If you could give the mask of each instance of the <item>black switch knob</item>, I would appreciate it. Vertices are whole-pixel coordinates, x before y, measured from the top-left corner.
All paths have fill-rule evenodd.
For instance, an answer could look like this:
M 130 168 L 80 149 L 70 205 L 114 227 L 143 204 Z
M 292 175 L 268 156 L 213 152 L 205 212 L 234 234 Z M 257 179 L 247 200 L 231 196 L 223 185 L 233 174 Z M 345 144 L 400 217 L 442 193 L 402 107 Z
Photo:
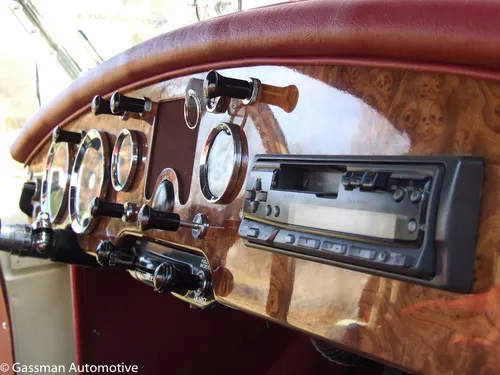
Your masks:
M 166 262 L 159 265 L 154 272 L 153 280 L 153 284 L 155 291 L 160 292 L 170 291 L 180 293 L 185 293 L 186 291 L 199 289 L 202 285 L 202 281 L 199 275 L 192 274 L 190 268 L 186 266 L 168 262 Z
M 53 131 L 52 134 L 52 138 L 54 143 L 65 142 L 74 144 L 78 144 L 80 143 L 82 139 L 84 134 L 82 132 L 78 132 L 66 131 L 57 126 Z
M 135 254 L 129 251 L 123 250 L 117 248 L 109 241 L 102 241 L 98 246 L 96 250 L 97 261 L 102 267 L 107 268 L 130 269 L 134 269 L 136 262 L 136 258 Z
M 103 114 L 112 115 L 123 115 L 123 112 L 115 113 L 112 112 L 111 108 L 110 101 L 105 99 L 100 96 L 95 96 L 92 101 L 91 106 L 91 110 L 92 112 L 95 116 Z
M 37 189 L 36 188 L 36 182 L 27 182 L 24 183 L 19 202 L 19 206 L 20 210 L 28 216 L 31 217 L 33 216 L 33 208 L 32 201 Z
M 110 106 L 112 113 L 116 114 L 124 112 L 141 113 L 148 112 L 152 110 L 152 102 L 148 98 L 144 98 L 140 99 L 138 98 L 128 97 L 119 93 L 120 92 L 115 92 L 111 97 Z
M 247 81 L 223 76 L 214 70 L 212 70 L 207 75 L 204 81 L 203 86 L 205 96 L 209 98 L 225 97 L 249 100 L 252 96 L 254 89 L 255 82 L 252 80 Z
M 180 225 L 180 217 L 178 214 L 155 210 L 147 205 L 143 205 L 140 211 L 139 210 L 138 220 L 142 231 L 145 231 L 149 229 L 155 229 L 171 231 L 177 231 Z
M 95 197 L 91 204 L 91 213 L 92 217 L 98 217 L 102 216 L 107 217 L 121 218 L 125 212 L 125 208 L 123 204 L 113 202 L 105 201 Z

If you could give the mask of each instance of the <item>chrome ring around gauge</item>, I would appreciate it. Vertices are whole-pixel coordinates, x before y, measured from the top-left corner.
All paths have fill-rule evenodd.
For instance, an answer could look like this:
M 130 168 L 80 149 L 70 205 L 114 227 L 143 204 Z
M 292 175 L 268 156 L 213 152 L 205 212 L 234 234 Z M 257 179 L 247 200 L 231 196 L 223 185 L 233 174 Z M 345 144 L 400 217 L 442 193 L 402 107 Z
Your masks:
M 201 118 L 202 107 L 201 106 L 201 102 L 198 96 L 194 90 L 193 89 L 189 89 L 187 93 L 187 98 L 185 99 L 184 106 L 184 119 L 186 124 L 189 129 L 194 130 L 200 124 Z M 194 124 L 192 124 L 189 118 L 189 111 L 188 100 L 192 98 L 195 104 L 197 113 L 196 116 L 196 120 Z
M 60 223 L 64 221 L 67 213 L 67 206 L 68 192 L 70 184 L 70 171 L 73 165 L 74 159 L 74 146 L 66 142 L 52 142 L 47 156 L 43 175 L 40 200 L 42 203 L 43 211 L 48 212 L 53 223 Z
M 98 218 L 93 219 L 91 213 L 91 202 L 96 197 L 101 199 L 105 199 L 108 187 L 109 177 L 109 141 L 106 133 L 93 129 L 86 134 L 81 143 L 77 152 L 71 175 L 69 198 L 69 209 L 72 229 L 77 233 L 89 232 L 93 229 L 97 222 Z
M 222 204 L 229 203 L 234 197 L 246 151 L 242 141 L 241 128 L 237 125 L 229 123 L 218 123 L 209 134 L 203 146 L 200 162 L 200 167 L 199 174 L 201 191 L 208 202 Z
M 123 129 L 118 136 L 113 148 L 111 163 L 111 179 L 113 187 L 117 191 L 127 191 L 133 183 L 137 169 L 141 150 L 139 142 L 141 138 L 138 131 Z

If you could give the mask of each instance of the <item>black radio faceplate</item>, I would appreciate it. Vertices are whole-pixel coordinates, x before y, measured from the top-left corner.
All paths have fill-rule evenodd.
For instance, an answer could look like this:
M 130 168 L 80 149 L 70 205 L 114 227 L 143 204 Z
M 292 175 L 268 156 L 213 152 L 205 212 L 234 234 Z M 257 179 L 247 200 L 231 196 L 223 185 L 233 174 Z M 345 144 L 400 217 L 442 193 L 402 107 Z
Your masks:
M 337 156 L 257 155 L 248 173 L 244 204 L 244 218 L 239 229 L 239 235 L 247 240 L 245 244 L 263 249 L 291 254 L 301 257 L 357 270 L 464 293 L 471 289 L 483 170 L 483 160 L 475 157 Z

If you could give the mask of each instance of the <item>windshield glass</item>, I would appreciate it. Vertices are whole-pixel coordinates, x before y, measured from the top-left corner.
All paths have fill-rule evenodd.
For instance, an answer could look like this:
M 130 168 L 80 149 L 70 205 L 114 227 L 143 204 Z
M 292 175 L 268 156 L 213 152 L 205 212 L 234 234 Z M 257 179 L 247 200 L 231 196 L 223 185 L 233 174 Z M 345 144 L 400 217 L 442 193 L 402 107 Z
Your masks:
M 260 6 L 269 5 L 283 0 L 104 0 L 50 0 L 31 0 L 32 5 L 37 9 L 43 23 L 57 40 L 78 64 L 83 72 L 99 63 L 99 57 L 105 60 L 131 47 L 155 36 L 196 22 L 223 15 Z M 31 2 L 25 0 L 25 5 Z

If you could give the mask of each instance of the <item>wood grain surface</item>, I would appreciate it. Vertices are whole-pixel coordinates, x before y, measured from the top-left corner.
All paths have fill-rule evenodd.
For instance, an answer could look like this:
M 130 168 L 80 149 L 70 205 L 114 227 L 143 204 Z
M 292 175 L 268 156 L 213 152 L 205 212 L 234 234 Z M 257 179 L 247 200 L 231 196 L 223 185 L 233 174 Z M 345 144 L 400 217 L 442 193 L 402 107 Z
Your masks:
M 213 272 L 215 292 L 219 302 L 325 339 L 341 344 L 351 350 L 418 373 L 435 374 L 498 374 L 500 370 L 500 273 L 497 269 L 500 239 L 500 84 L 460 76 L 389 70 L 334 66 L 269 67 L 262 66 L 221 71 L 224 75 L 240 78 L 257 77 L 265 84 L 283 87 L 295 84 L 298 90 L 297 104 L 289 114 L 277 106 L 260 103 L 247 107 L 233 100 L 227 114 L 204 113 L 199 126 L 189 199 L 183 206 L 176 197 L 174 210 L 185 220 L 192 220 L 196 213 L 205 213 L 212 224 L 223 226 L 223 230 L 211 229 L 204 240 L 193 240 L 190 230 L 184 229 L 171 233 L 153 230 L 141 234 L 136 224 L 126 224 L 118 219 L 102 219 L 92 234 L 79 238 L 83 247 L 92 253 L 101 239 L 108 237 L 118 243 L 127 235 L 135 233 L 186 246 L 206 254 Z M 242 127 L 248 143 L 249 161 L 257 153 L 372 155 L 474 155 L 484 157 L 486 164 L 475 268 L 474 295 L 460 295 L 249 248 L 237 236 L 243 201 L 243 190 L 227 205 L 208 204 L 200 192 L 198 165 L 203 144 L 209 132 L 217 123 L 230 121 Z M 66 129 L 83 130 L 94 128 L 107 131 L 114 137 L 125 127 L 143 132 L 152 145 L 152 118 L 132 118 L 126 121 L 110 116 L 93 117 L 90 113 L 71 123 Z M 183 77 L 126 94 L 149 97 L 156 101 L 182 96 L 189 77 Z M 120 202 L 148 203 L 144 193 L 150 151 L 145 144 L 141 179 L 130 192 L 116 192 L 110 187 L 108 199 Z M 42 171 L 48 144 L 30 165 L 32 171 Z M 175 173 L 187 173 L 168 169 L 161 173 L 156 185 L 164 178 L 171 178 L 177 193 L 179 188 Z

